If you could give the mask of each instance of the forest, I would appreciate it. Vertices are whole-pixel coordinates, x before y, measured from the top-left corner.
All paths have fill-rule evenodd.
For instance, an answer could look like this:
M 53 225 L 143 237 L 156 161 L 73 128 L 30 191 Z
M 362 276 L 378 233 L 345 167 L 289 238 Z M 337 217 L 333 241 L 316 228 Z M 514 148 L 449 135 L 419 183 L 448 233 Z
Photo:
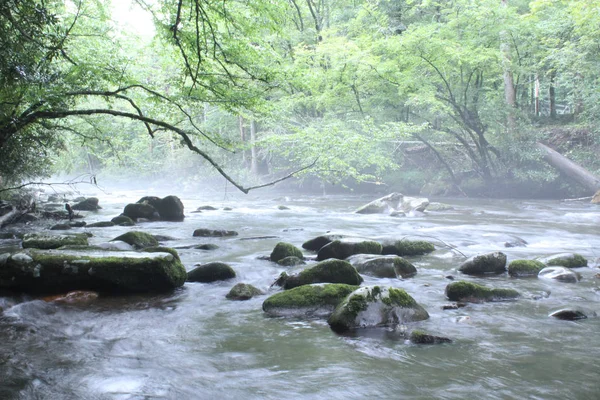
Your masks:
M 0 10 L 0 190 L 59 174 L 85 175 L 84 179 L 125 180 L 135 176 L 150 180 L 230 184 L 243 192 L 291 177 L 290 185 L 309 190 L 333 184 L 348 190 L 377 186 L 390 190 L 429 195 L 572 197 L 593 195 L 593 187 L 580 184 L 547 163 L 543 145 L 557 151 L 596 177 L 600 172 L 600 133 L 598 127 L 600 99 L 600 0 L 449 0 L 133 0 L 126 8 L 108 0 L 4 0 Z M 130 26 L 145 20 L 151 28 L 143 32 Z

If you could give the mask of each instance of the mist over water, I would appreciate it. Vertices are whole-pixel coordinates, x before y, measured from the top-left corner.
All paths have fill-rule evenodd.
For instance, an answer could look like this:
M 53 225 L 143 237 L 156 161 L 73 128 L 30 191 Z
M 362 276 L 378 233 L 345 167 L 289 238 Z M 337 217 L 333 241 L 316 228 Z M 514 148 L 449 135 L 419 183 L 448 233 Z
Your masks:
M 95 193 L 103 209 L 86 217 L 88 223 L 107 220 L 121 213 L 125 205 L 145 195 L 178 195 L 185 205 L 186 219 L 182 222 L 142 222 L 135 227 L 77 228 L 94 234 L 89 243 L 98 245 L 132 229 L 173 237 L 161 244 L 177 249 L 188 271 L 197 263 L 225 261 L 238 272 L 234 280 L 209 284 L 189 283 L 170 294 L 102 297 L 88 306 L 64 306 L 25 296 L 0 296 L 0 370 L 0 399 L 199 399 L 364 398 L 462 399 L 471 398 L 508 399 L 592 399 L 600 392 L 598 355 L 600 319 L 592 314 L 599 311 L 600 279 L 595 278 L 600 255 L 599 209 L 591 204 L 536 201 L 445 199 L 455 210 L 395 218 L 384 215 L 361 215 L 351 213 L 359 206 L 379 196 L 310 196 L 259 190 L 246 196 L 234 190 L 177 192 L 155 188 L 137 191 L 113 189 Z M 404 288 L 430 313 L 430 319 L 407 326 L 452 338 L 455 343 L 428 347 L 411 344 L 385 329 L 338 337 L 322 319 L 306 320 L 265 317 L 261 303 L 277 290 L 268 288 L 285 268 L 257 257 L 269 255 L 277 242 L 286 241 L 299 247 L 304 241 L 330 231 L 376 239 L 426 238 L 439 246 L 431 255 L 410 258 L 419 274 L 406 280 L 365 277 L 365 285 L 379 284 Z M 460 275 L 456 270 L 465 257 L 489 251 L 504 251 L 510 260 L 570 251 L 583 254 L 591 266 L 577 270 L 583 278 L 575 285 L 536 279 L 511 279 L 504 275 L 477 279 Z M 517 289 L 524 297 L 514 302 L 472 304 L 457 310 L 443 310 L 448 275 L 493 287 Z M 250 283 L 268 293 L 241 303 L 224 299 L 230 288 L 238 282 Z M 576 322 L 558 321 L 547 314 L 564 307 L 583 309 L 590 318 Z M 191 233 L 198 228 L 236 230 L 240 236 L 230 238 L 195 238 Z M 220 247 L 212 251 L 185 249 L 189 244 L 214 243 Z M 516 236 L 526 241 L 528 246 L 507 248 L 504 244 Z M 202 205 L 212 205 L 219 210 L 191 213 Z M 284 204 L 289 210 L 277 209 Z

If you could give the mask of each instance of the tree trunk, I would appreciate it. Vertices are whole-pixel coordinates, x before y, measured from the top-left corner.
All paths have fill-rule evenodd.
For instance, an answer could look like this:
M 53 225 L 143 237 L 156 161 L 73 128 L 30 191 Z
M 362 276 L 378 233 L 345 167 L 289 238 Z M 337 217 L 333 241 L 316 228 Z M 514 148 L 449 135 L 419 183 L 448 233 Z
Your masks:
M 242 144 L 243 145 L 244 145 L 246 141 L 246 137 L 244 125 L 244 120 L 242 116 L 240 114 L 239 119 L 239 123 L 240 137 Z M 244 167 L 247 167 L 246 151 L 244 148 L 241 153 L 242 153 L 242 163 Z
M 600 190 L 600 178 L 594 175 L 582 167 L 545 145 L 538 142 L 537 147 L 542 151 L 544 159 L 546 162 L 566 176 L 583 186 L 588 190 L 591 195 Z
M 550 106 L 550 118 L 555 120 L 556 116 L 556 102 L 555 85 L 554 87 L 555 79 L 555 72 L 552 72 L 550 76 L 549 98 Z
M 507 125 L 509 132 L 514 132 L 516 124 L 515 117 L 516 97 L 516 93 L 512 71 L 511 66 L 511 57 L 508 33 L 503 30 L 500 34 L 502 58 L 502 62 L 504 73 L 504 84 L 505 102 L 509 108 L 507 120 Z M 507 8 L 508 5 L 508 0 L 502 0 L 502 5 Z
M 251 122 L 250 131 L 251 153 L 251 173 L 255 175 L 257 174 L 258 170 L 257 150 L 255 145 L 256 139 L 256 123 L 254 120 Z

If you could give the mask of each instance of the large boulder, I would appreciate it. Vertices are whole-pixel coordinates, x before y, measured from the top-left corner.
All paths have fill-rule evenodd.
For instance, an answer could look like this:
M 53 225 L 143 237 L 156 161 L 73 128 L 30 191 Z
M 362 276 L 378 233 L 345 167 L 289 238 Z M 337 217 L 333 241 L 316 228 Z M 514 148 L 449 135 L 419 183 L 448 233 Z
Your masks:
M 289 276 L 283 273 L 279 281 L 285 289 L 289 289 L 304 285 L 316 283 L 340 283 L 352 285 L 360 285 L 363 279 L 351 264 L 341 260 L 331 259 L 319 263 L 311 267 L 306 269 L 295 275 Z
M 468 302 L 504 301 L 517 299 L 520 295 L 518 292 L 512 289 L 493 289 L 474 283 L 463 281 L 459 281 L 448 284 L 445 290 L 445 293 L 449 300 L 453 301 Z
M 546 279 L 555 280 L 562 282 L 571 283 L 576 283 L 580 280 L 580 276 L 575 272 L 567 268 L 563 267 L 544 267 L 538 274 L 538 278 Z
M 193 234 L 194 237 L 222 237 L 237 236 L 238 232 L 234 231 L 224 230 L 218 230 L 220 229 L 215 230 L 211 229 L 199 228 L 194 231 Z
M 319 249 L 335 240 L 343 239 L 347 236 L 340 234 L 329 234 L 325 235 L 319 236 L 318 237 L 311 239 L 307 241 L 302 244 L 302 248 L 312 251 L 318 251 Z
M 84 234 L 63 234 L 59 235 L 39 233 L 29 233 L 24 235 L 22 244 L 23 248 L 52 249 L 56 249 L 63 246 L 84 245 L 88 245 L 88 237 Z
M 225 263 L 219 262 L 212 262 L 202 265 L 200 265 L 188 272 L 186 281 L 207 283 L 235 278 L 236 274 L 232 267 Z
M 587 259 L 581 255 L 576 253 L 562 253 L 558 254 L 552 255 L 546 257 L 538 258 L 538 260 L 548 266 L 560 266 L 568 268 L 572 268 L 587 267 L 588 263 Z
M 327 320 L 332 330 L 340 333 L 359 328 L 396 326 L 405 323 L 424 320 L 429 318 L 427 311 L 420 305 L 403 289 L 388 287 L 373 286 L 360 288 L 348 295 Z
M 86 198 L 86 199 L 79 202 L 71 207 L 73 210 L 90 211 L 95 211 L 102 208 L 99 206 L 99 202 L 98 198 L 92 197 L 88 198 Z
M 458 269 L 462 273 L 470 275 L 500 274 L 506 272 L 506 266 L 507 258 L 505 254 L 501 252 L 494 252 L 475 256 L 474 256 L 466 260 Z
M 435 246 L 431 243 L 427 241 L 421 240 L 411 240 L 403 239 L 396 241 L 383 243 L 382 254 L 387 255 L 395 255 L 403 257 L 408 256 L 422 255 L 430 253 L 435 250 Z
M 322 247 L 317 254 L 317 260 L 320 261 L 325 260 L 330 258 L 334 258 L 343 260 L 355 254 L 381 254 L 382 250 L 382 246 L 380 243 L 373 241 L 359 239 L 355 240 L 350 240 L 346 239 L 344 240 L 336 240 Z
M 177 196 L 169 195 L 160 200 L 157 206 L 155 206 L 159 214 L 161 219 L 167 221 L 183 221 L 184 217 L 184 207 L 182 202 Z
M 537 277 L 538 273 L 545 267 L 545 264 L 537 260 L 514 260 L 509 263 L 508 268 L 508 272 L 509 276 L 514 277 Z
M 185 269 L 178 259 L 168 252 L 149 253 L 124 251 L 106 251 L 96 249 L 92 250 L 27 250 L 11 254 L 0 255 L 0 288 L 33 293 L 60 293 L 75 290 L 91 290 L 113 292 L 137 292 L 166 291 L 183 285 L 186 277 Z
M 156 210 L 158 210 L 159 205 L 162 199 L 156 196 L 145 196 L 141 198 L 135 203 L 141 204 L 145 204 L 150 205 Z
M 255 296 L 265 294 L 261 290 L 257 288 L 252 285 L 244 283 L 239 283 L 232 287 L 230 291 L 225 297 L 230 300 L 235 300 L 239 301 L 248 300 Z
M 126 205 L 123 211 L 123 215 L 128 217 L 135 221 L 141 218 L 151 220 L 156 220 L 160 218 L 158 213 L 156 209 L 152 205 L 145 203 L 131 203 Z
M 361 207 L 354 212 L 364 214 L 388 214 L 398 212 L 408 213 L 412 211 L 424 211 L 429 204 L 429 200 L 425 198 L 417 198 L 405 196 L 399 193 L 392 193 L 375 200 Z
M 272 252 L 270 256 L 271 261 L 277 262 L 287 257 L 293 256 L 302 259 L 304 258 L 301 250 L 300 250 L 292 244 L 283 242 L 279 242 L 275 247 Z
M 264 312 L 271 316 L 304 317 L 328 317 L 339 303 L 358 287 L 354 285 L 338 284 L 313 284 L 301 286 L 272 295 L 263 302 L 262 308 Z
M 417 271 L 414 265 L 403 258 L 395 255 L 378 256 L 361 254 L 351 256 L 347 259 L 357 270 L 361 274 L 373 276 L 381 278 L 407 278 L 416 275 Z
M 115 238 L 111 241 L 121 241 L 126 243 L 132 246 L 137 249 L 142 249 L 148 247 L 158 246 L 159 242 L 151 235 L 147 233 L 143 232 L 135 231 L 130 231 Z

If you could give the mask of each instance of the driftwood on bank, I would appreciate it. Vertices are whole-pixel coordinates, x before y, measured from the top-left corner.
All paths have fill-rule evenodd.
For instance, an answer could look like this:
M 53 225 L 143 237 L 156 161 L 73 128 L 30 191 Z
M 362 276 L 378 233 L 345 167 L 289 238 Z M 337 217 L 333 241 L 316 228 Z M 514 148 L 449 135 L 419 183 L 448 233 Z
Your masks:
M 544 144 L 538 142 L 537 147 L 542 151 L 544 159 L 546 162 L 566 176 L 588 189 L 589 193 L 593 194 L 600 190 L 600 178 L 596 176 L 584 168 Z

